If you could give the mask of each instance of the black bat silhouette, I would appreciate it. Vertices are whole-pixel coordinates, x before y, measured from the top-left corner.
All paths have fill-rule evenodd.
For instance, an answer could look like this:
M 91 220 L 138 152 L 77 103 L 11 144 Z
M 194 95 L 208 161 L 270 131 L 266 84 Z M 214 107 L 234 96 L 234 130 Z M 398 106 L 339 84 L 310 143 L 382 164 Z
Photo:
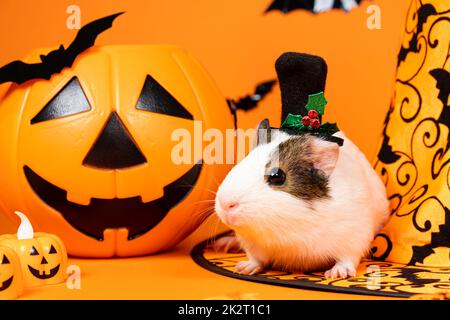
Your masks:
M 400 156 L 393 151 L 392 147 L 389 143 L 390 138 L 386 135 L 384 135 L 382 146 L 378 154 L 378 158 L 382 163 L 389 164 L 395 163 L 399 158 L 400 160 Z
M 256 107 L 260 101 L 264 99 L 267 94 L 270 93 L 273 87 L 277 81 L 275 80 L 271 80 L 263 82 L 257 85 L 253 94 L 251 95 L 247 95 L 241 98 L 236 101 L 232 99 L 226 99 L 231 112 L 233 115 L 235 128 L 237 128 L 237 116 L 236 114 L 237 110 L 242 110 L 247 111 L 252 109 Z
M 397 65 L 406 60 L 407 55 L 412 52 L 416 53 L 419 52 L 418 39 L 419 34 L 422 33 L 424 24 L 426 23 L 429 17 L 437 14 L 435 7 L 431 4 L 425 4 L 418 9 L 417 13 L 417 26 L 412 38 L 409 43 L 409 47 L 407 48 L 402 46 L 398 55 L 398 60 Z
M 408 265 L 415 265 L 418 263 L 424 263 L 425 258 L 435 253 L 434 249 L 439 247 L 450 248 L 450 210 L 446 207 L 444 207 L 445 211 L 445 220 L 443 225 L 439 225 L 439 232 L 431 232 L 431 243 L 421 246 L 413 246 L 413 255 Z
M 315 4 L 315 0 L 274 0 L 270 6 L 265 10 L 265 13 L 276 10 L 278 10 L 286 14 L 294 10 L 303 9 L 315 13 L 314 8 Z M 344 9 L 343 5 L 341 0 L 334 0 L 332 8 L 339 9 Z M 362 0 L 355 0 L 358 5 Z
M 443 69 L 435 69 L 429 72 L 437 82 L 436 86 L 439 91 L 438 98 L 443 104 L 443 108 L 439 117 L 438 122 L 446 126 L 450 130 L 450 105 L 448 105 L 448 101 L 450 94 L 450 74 L 447 70 Z M 449 130 L 447 141 L 446 151 L 450 149 L 450 132 Z
M 408 267 L 410 268 L 401 268 L 400 273 L 400 275 L 394 276 L 392 277 L 395 278 L 401 278 L 406 279 L 411 282 L 412 282 L 414 286 L 420 286 L 433 283 L 439 282 L 439 279 L 425 279 L 421 278 L 419 274 L 422 273 L 427 272 L 427 271 L 423 269 Z
M 257 85 L 253 94 L 245 96 L 236 101 L 232 100 L 228 100 L 231 105 L 231 108 L 236 109 L 240 109 L 246 111 L 250 110 L 257 106 L 260 101 L 271 91 L 273 86 L 276 82 L 276 80 L 270 80 Z
M 115 14 L 91 22 L 80 29 L 72 43 L 65 49 L 63 45 L 46 55 L 41 55 L 40 58 L 42 62 L 38 63 L 29 64 L 19 60 L 14 61 L 0 68 L 0 83 L 11 82 L 19 84 L 34 79 L 44 79 L 49 80 L 53 74 L 61 72 L 65 67 L 71 67 L 77 56 L 94 45 L 98 35 L 104 31 L 112 27 L 112 24 L 116 17 L 124 13 L 123 12 Z
M 390 120 L 390 117 L 393 111 L 394 107 L 393 108 L 392 104 L 387 115 L 384 122 L 383 137 L 383 142 L 377 157 L 382 163 L 389 164 L 395 163 L 399 158 L 400 160 L 400 155 L 396 154 L 393 150 L 392 146 L 390 144 L 390 138 L 387 134 L 387 126 Z

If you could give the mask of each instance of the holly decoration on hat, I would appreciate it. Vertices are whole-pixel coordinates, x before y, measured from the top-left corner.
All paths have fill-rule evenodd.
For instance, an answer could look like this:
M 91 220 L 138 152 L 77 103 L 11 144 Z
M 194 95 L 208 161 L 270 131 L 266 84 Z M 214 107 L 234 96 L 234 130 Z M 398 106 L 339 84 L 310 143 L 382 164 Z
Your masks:
M 324 96 L 324 92 L 320 92 L 320 93 L 309 95 L 307 104 L 305 108 L 308 112 L 307 116 L 288 114 L 281 127 L 299 132 L 314 132 L 323 134 L 332 135 L 340 130 L 335 123 L 330 123 L 328 122 L 321 124 L 319 117 L 324 114 L 325 108 L 327 101 Z

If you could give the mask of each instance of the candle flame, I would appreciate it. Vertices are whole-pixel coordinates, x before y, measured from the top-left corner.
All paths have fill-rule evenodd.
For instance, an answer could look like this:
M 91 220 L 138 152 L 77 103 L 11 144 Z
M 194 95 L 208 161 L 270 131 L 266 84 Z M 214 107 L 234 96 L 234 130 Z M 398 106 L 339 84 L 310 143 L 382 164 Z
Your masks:
M 17 238 L 20 240 L 29 239 L 33 239 L 34 237 L 34 231 L 31 223 L 25 214 L 22 213 L 18 211 L 15 211 L 15 214 L 20 217 L 21 221 L 17 231 Z

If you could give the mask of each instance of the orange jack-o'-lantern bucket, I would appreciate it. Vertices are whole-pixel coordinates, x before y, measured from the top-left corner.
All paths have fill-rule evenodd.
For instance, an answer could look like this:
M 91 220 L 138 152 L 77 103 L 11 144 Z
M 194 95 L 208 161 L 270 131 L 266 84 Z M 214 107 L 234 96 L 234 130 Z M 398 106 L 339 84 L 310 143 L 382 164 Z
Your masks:
M 93 47 L 79 55 L 71 67 L 53 75 L 50 80 L 33 80 L 20 84 L 2 84 L 9 87 L 0 99 L 0 202 L 11 215 L 14 210 L 26 212 L 36 229 L 56 234 L 62 239 L 71 255 L 89 257 L 132 256 L 156 252 L 173 246 L 195 229 L 205 218 L 205 202 L 198 201 L 213 197 L 211 193 L 230 166 L 202 163 L 202 132 L 212 127 L 222 132 L 233 127 L 233 119 L 224 98 L 201 66 L 191 55 L 174 46 L 134 45 Z M 191 160 L 179 163 L 173 159 L 174 147 L 181 142 L 173 138 L 178 129 L 193 139 L 187 144 L 194 145 L 200 140 L 200 152 L 192 152 Z M 25 61 L 34 63 L 43 50 L 37 50 Z

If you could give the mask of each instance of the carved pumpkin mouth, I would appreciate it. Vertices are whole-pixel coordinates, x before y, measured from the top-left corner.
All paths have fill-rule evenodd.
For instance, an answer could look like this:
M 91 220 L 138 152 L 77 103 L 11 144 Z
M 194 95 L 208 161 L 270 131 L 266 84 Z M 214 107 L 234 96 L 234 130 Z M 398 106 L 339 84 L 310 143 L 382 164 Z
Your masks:
M 126 228 L 128 231 L 128 239 L 132 240 L 146 233 L 155 227 L 167 214 L 170 210 L 187 197 L 195 185 L 201 172 L 202 162 L 199 162 L 180 178 L 163 188 L 165 194 L 160 198 L 143 204 L 141 196 L 121 199 L 116 198 L 112 199 L 104 199 L 92 198 L 89 205 L 81 205 L 67 200 L 67 192 L 44 179 L 27 166 L 24 166 L 24 172 L 27 180 L 32 189 L 43 202 L 60 213 L 69 224 L 82 233 L 99 241 L 103 240 L 104 231 L 108 229 L 115 229 Z
M 29 265 L 28 266 L 29 270 L 32 274 L 35 277 L 42 280 L 53 278 L 58 272 L 60 268 L 60 265 L 56 266 L 55 268 L 51 269 L 49 273 L 47 274 L 44 272 L 41 273 L 39 270 L 35 269 Z
M 9 288 L 11 285 L 13 281 L 14 276 L 11 276 L 8 280 L 4 281 L 0 287 L 0 291 L 3 291 Z

